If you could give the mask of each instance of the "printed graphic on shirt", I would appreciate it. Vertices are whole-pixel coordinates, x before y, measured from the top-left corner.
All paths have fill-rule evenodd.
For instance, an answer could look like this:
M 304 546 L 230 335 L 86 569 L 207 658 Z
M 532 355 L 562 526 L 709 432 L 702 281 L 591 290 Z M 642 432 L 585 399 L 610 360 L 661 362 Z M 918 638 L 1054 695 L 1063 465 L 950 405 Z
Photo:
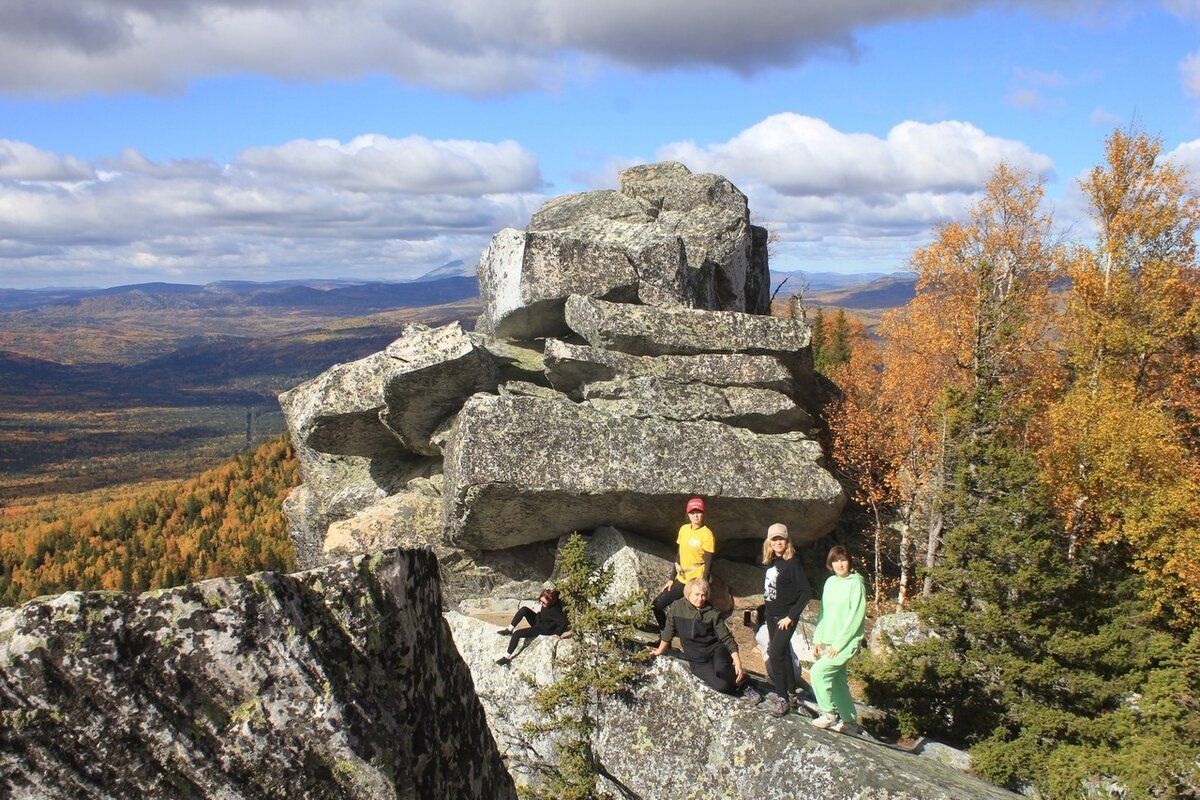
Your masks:
M 778 567 L 773 565 L 766 570 L 764 586 L 764 601 L 769 602 L 775 600 L 777 596 L 777 591 Z

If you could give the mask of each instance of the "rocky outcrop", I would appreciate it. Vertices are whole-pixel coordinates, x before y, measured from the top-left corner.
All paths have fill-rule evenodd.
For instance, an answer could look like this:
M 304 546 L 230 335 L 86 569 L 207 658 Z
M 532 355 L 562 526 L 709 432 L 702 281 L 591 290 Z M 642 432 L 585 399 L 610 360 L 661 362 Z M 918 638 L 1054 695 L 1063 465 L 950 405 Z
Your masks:
M 812 361 L 806 324 L 768 316 L 765 232 L 750 225 L 747 198 L 720 175 L 694 175 L 676 163 L 626 169 L 617 192 L 589 192 L 551 200 L 535 213 L 526 230 L 499 231 L 478 265 L 483 313 L 470 334 L 456 323 L 433 329 L 412 325 L 381 353 L 340 366 L 280 396 L 304 481 L 285 505 L 300 565 L 311 566 L 368 549 L 417 543 L 432 547 L 446 563 L 503 563 L 488 554 L 608 524 L 671 545 L 686 497 L 699 493 L 710 500 L 709 522 L 720 542 L 761 536 L 769 523 L 784 521 L 799 544 L 830 531 L 845 500 L 812 433 Z
M 648 664 L 639 682 L 624 697 L 605 700 L 597 710 L 599 726 L 592 743 L 602 768 L 632 796 L 648 798 L 715 797 L 763 800 L 836 800 L 858 798 L 885 800 L 981 800 L 1019 797 L 936 762 L 876 742 L 819 730 L 797 715 L 776 719 L 731 697 L 714 693 L 693 677 L 683 662 L 666 656 Z M 555 662 L 568 648 L 582 646 L 577 640 L 539 637 L 517 655 L 510 668 L 499 668 L 492 662 L 503 650 L 492 625 L 451 612 L 446 617 L 460 652 L 475 676 L 475 685 L 498 747 L 517 783 L 537 783 L 545 769 L 554 765 L 554 737 L 529 735 L 522 725 L 535 720 L 527 678 L 542 687 L 557 678 Z
M 441 618 L 436 560 L 426 551 L 391 551 L 292 576 L 269 574 L 216 580 L 148 594 L 70 593 L 0 612 L 0 796 L 23 798 L 305 797 L 310 798 L 515 798 L 468 673 Z

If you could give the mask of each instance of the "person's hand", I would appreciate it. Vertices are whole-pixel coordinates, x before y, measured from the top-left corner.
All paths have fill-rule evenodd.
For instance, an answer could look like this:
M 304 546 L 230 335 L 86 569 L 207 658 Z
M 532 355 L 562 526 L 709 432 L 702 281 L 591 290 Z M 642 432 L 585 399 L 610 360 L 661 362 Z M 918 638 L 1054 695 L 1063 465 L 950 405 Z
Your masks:
M 657 647 L 646 645 L 646 649 L 651 657 L 657 657 L 661 655 L 662 651 Z
M 785 631 L 792 627 L 793 623 L 790 617 L 785 617 L 780 620 L 777 626 L 780 631 Z
M 743 668 L 739 663 L 735 667 L 735 683 L 739 684 L 743 683 L 746 679 L 746 674 Z
M 663 586 L 659 593 L 664 592 L 669 590 L 673 582 L 672 580 L 668 580 Z
M 813 656 L 817 659 L 821 658 L 822 654 L 822 649 L 821 645 L 817 644 L 813 644 L 812 648 L 812 652 Z
M 837 648 L 830 646 L 825 649 L 825 656 L 829 658 L 833 658 L 837 656 L 839 652 Z

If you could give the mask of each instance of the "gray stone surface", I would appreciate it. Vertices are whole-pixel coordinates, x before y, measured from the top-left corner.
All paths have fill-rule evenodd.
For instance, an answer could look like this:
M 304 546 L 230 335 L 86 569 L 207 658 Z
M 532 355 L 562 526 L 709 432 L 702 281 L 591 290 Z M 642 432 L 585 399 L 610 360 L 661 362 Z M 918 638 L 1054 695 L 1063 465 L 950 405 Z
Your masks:
M 660 418 L 678 421 L 710 420 L 760 433 L 781 433 L 811 428 L 812 417 L 783 392 L 760 388 L 732 386 L 724 387 L 703 383 L 682 383 L 645 376 L 627 377 L 618 376 L 613 380 L 584 383 L 577 392 L 585 405 L 610 414 L 642 418 Z
M 731 798 L 751 800 L 952 800 L 1013 798 L 1017 796 L 929 760 L 884 745 L 813 728 L 809 722 L 794 714 L 778 719 L 704 687 L 679 659 L 660 658 L 651 663 L 627 698 L 607 700 L 598 709 L 599 729 L 593 741 L 601 766 L 637 798 Z M 554 764 L 554 740 L 548 736 L 531 736 L 522 730 L 522 723 L 532 721 L 530 677 L 540 687 L 556 679 L 555 659 L 568 648 L 582 645 L 576 640 L 537 639 L 505 669 L 492 663 L 504 648 L 492 625 L 456 614 L 446 616 L 459 651 L 473 673 L 475 686 L 498 747 L 518 785 L 536 783 L 543 769 Z
M 326 563 L 329 559 L 322 553 L 329 524 L 349 518 L 405 487 L 411 481 L 440 472 L 440 462 L 427 458 L 403 454 L 399 457 L 369 459 L 356 456 L 341 456 L 319 453 L 301 444 L 295 445 L 301 473 L 304 483 L 291 492 L 283 505 L 298 564 L 302 568 L 310 568 Z
M 670 356 L 636 356 L 613 351 L 571 344 L 555 339 L 547 339 L 544 353 L 546 371 L 553 387 L 565 393 L 575 393 L 588 383 L 612 381 L 619 376 L 654 378 L 663 381 L 757 388 L 788 394 L 794 390 L 792 374 L 780 360 L 772 356 L 735 354 L 728 353 Z
M 20 798 L 269 798 L 506 798 L 516 798 L 467 672 L 441 616 L 436 561 L 427 551 L 391 551 L 291 576 L 268 574 L 211 581 L 148 594 L 70 593 L 0 612 L 0 796 Z
M 479 260 L 478 275 L 483 311 L 477 325 L 478 330 L 500 337 L 529 339 L 563 333 L 562 310 L 564 301 L 570 294 L 586 294 L 629 302 L 637 299 L 637 271 L 628 253 L 622 247 L 554 232 L 505 230 L 496 234 Z
M 402 490 L 388 496 L 346 519 L 330 523 L 322 548 L 326 558 L 335 559 L 348 557 L 356 554 L 402 547 L 430 547 L 440 556 L 447 555 L 443 547 L 441 527 L 442 482 L 440 474 L 432 478 L 414 480 Z
M 639 302 L 660 306 L 683 306 L 764 314 L 770 310 L 765 231 L 756 233 L 750 224 L 746 197 L 722 176 L 693 173 L 674 161 L 628 168 L 619 174 L 620 192 L 598 191 L 552 199 L 534 214 L 528 228 L 532 231 L 557 231 L 622 247 L 639 267 Z
M 838 483 L 820 464 L 820 444 L 797 435 L 762 436 L 714 423 L 689 423 L 613 417 L 569 403 L 525 397 L 477 395 L 463 406 L 446 450 L 443 519 L 447 533 L 458 547 L 497 549 L 610 525 L 671 543 L 681 521 L 681 510 L 689 494 L 711 497 L 707 520 L 720 539 L 760 538 L 769 523 L 784 521 L 798 543 L 815 539 L 830 530 L 846 500 Z
M 380 420 L 397 437 L 407 450 L 424 455 L 440 455 L 440 450 L 431 438 L 440 425 L 458 410 L 467 397 L 479 391 L 494 391 L 496 386 L 496 367 L 489 353 L 476 345 L 456 322 L 434 329 L 411 325 L 404 335 L 388 346 L 383 353 L 394 362 L 382 380 L 385 409 L 380 411 Z
M 402 453 L 403 449 L 396 436 L 381 423 L 379 416 L 384 407 L 383 378 L 396 364 L 395 359 L 384 350 L 353 362 L 335 365 L 315 378 L 279 395 L 279 399 L 293 442 L 323 453 L 367 457 L 387 457 Z
M 873 624 L 867 639 L 867 649 L 875 656 L 886 656 L 894 651 L 897 645 L 912 644 L 937 634 L 920 622 L 918 615 L 914 612 L 898 612 L 879 617 Z
M 810 346 L 811 330 L 801 321 L 757 314 L 707 311 L 685 308 L 665 308 L 609 302 L 595 298 L 576 295 L 567 299 L 564 310 L 567 325 L 594 347 L 640 355 L 691 355 L 703 353 L 745 353 L 794 357 Z
M 613 581 L 601 599 L 601 603 L 612 604 L 624 597 L 631 596 L 652 600 L 661 590 L 663 585 L 673 573 L 676 550 L 671 544 L 643 537 L 609 526 L 605 526 L 595 530 L 588 539 L 588 554 L 600 568 L 613 568 Z

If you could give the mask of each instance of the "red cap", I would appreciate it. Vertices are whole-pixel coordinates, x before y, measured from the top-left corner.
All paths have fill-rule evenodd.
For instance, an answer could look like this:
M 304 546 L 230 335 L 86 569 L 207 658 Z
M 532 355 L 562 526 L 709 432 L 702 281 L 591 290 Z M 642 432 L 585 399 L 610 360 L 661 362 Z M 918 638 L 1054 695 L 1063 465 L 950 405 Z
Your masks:
M 698 497 L 692 497 L 687 503 L 686 508 L 686 512 L 689 513 L 695 510 L 704 511 L 705 509 L 704 503 L 702 499 Z

